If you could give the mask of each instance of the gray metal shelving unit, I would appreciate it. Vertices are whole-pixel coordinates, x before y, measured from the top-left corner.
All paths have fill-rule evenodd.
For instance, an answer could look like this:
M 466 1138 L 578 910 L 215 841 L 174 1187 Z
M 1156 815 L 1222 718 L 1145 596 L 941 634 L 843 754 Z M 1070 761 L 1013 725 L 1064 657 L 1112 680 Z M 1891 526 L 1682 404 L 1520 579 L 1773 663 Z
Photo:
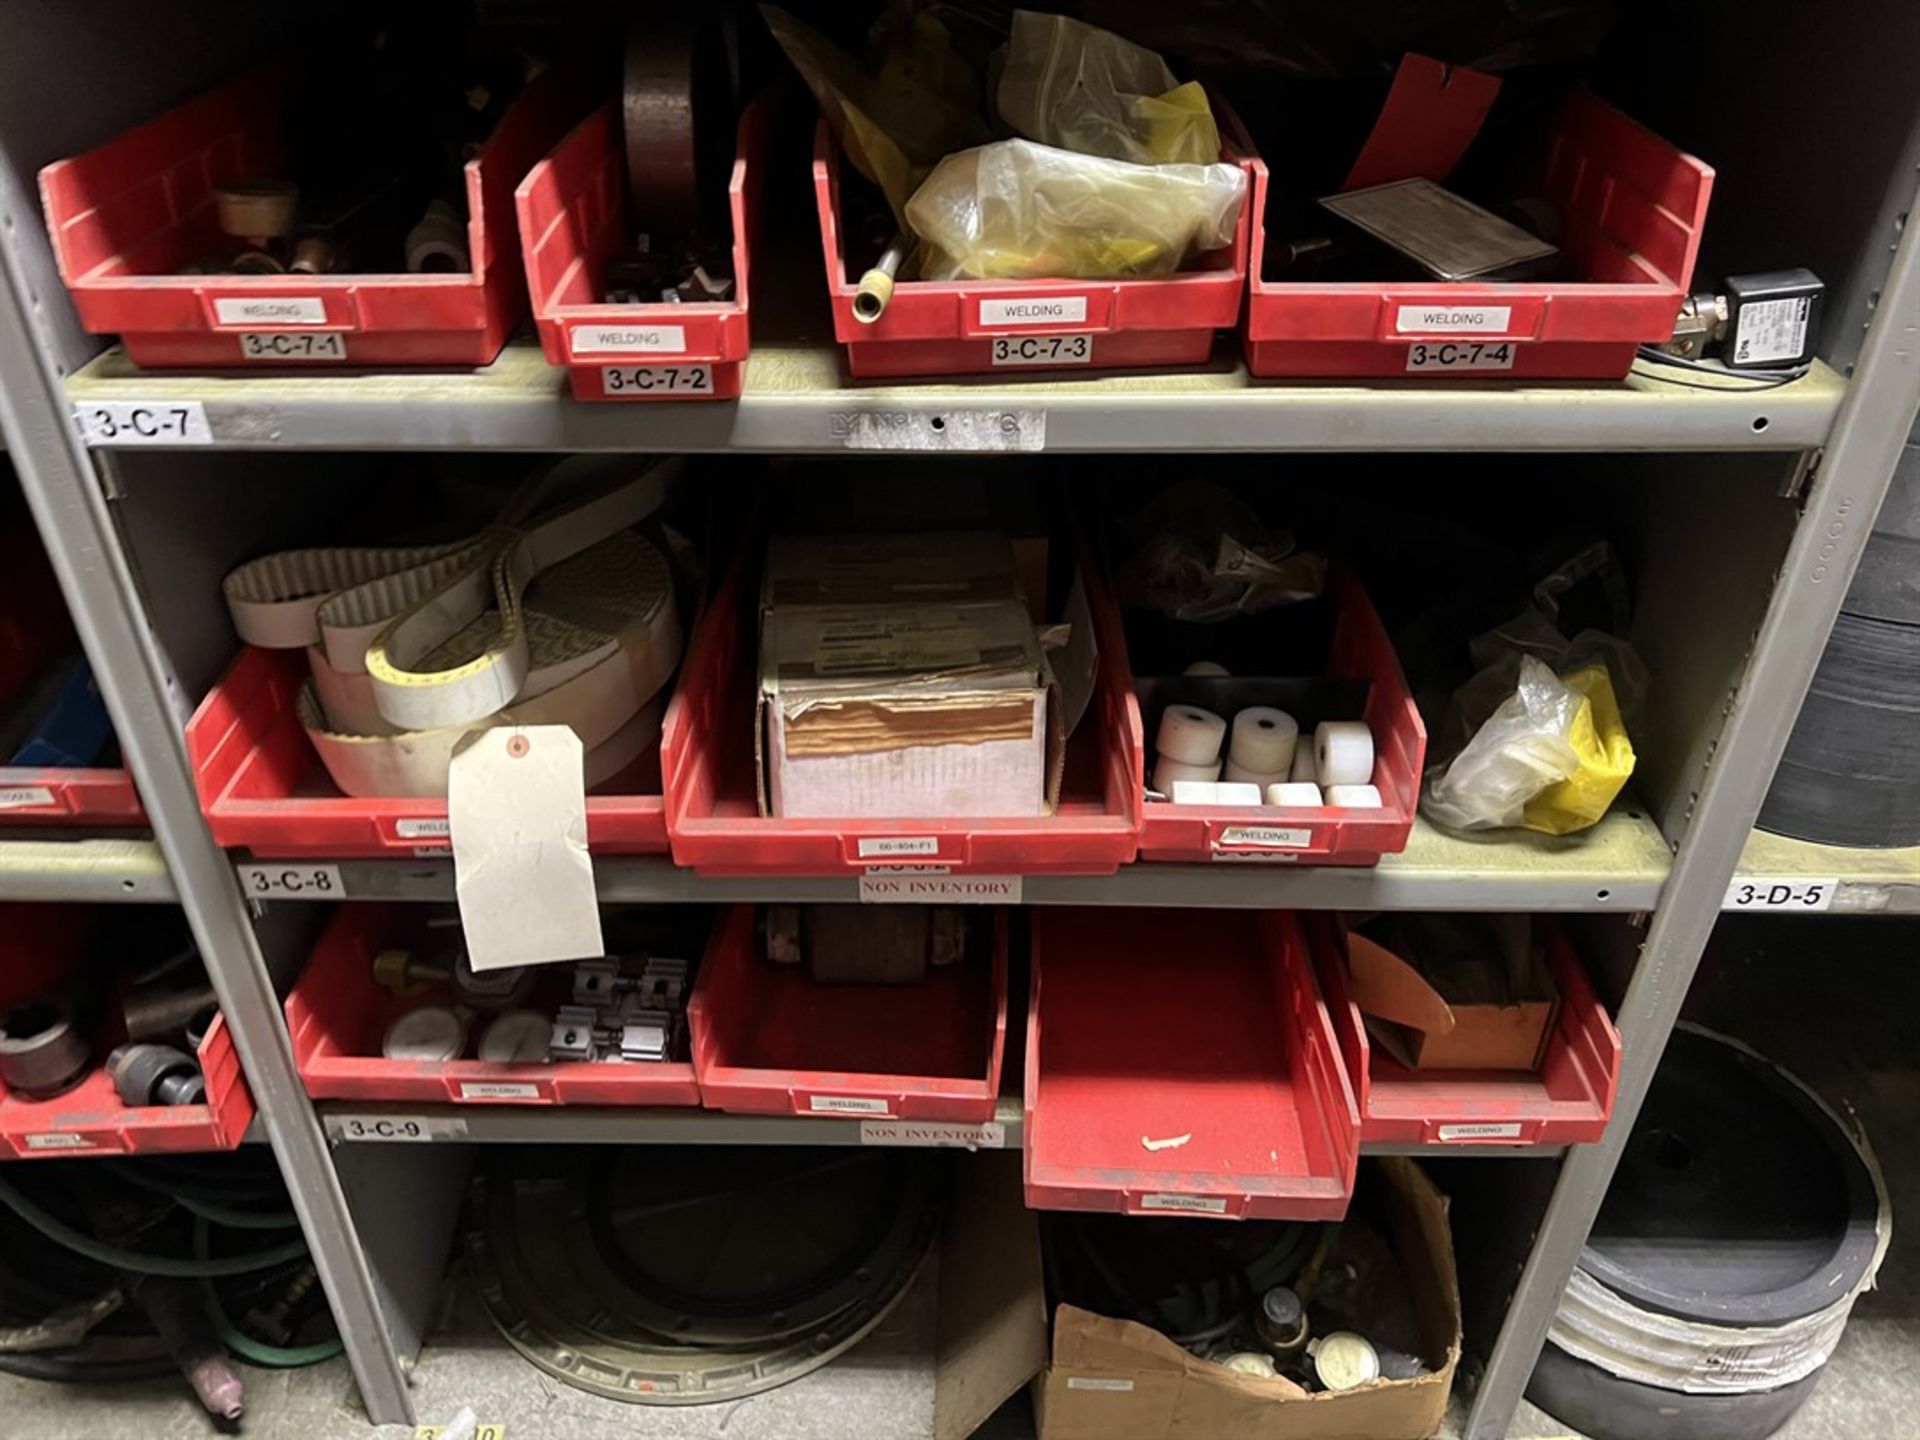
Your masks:
M 1600 452 L 1638 456 L 1632 495 L 1648 576 L 1638 643 L 1661 683 L 1637 783 L 1642 799 L 1579 840 L 1456 840 L 1421 826 L 1408 850 L 1372 870 L 1134 865 L 1111 877 L 1027 879 L 1024 903 L 1567 911 L 1609 927 L 1629 971 L 1617 1017 L 1626 1048 L 1614 1121 L 1603 1141 L 1559 1154 L 1558 1178 L 1470 1407 L 1469 1440 L 1502 1437 L 1734 876 L 1835 878 L 1834 912 L 1920 911 L 1920 856 L 1807 847 L 1751 832 L 1755 816 L 1920 400 L 1920 240 L 1909 226 L 1920 140 L 1910 82 L 1880 118 L 1873 146 L 1847 147 L 1861 123 L 1853 92 L 1900 80 L 1915 22 L 1898 0 L 1852 8 L 1796 42 L 1796 63 L 1847 75 L 1851 90 L 1792 129 L 1729 106 L 1712 132 L 1728 175 L 1780 161 L 1786 194 L 1831 179 L 1831 204 L 1781 211 L 1765 246 L 1730 246 L 1733 254 L 1803 255 L 1841 269 L 1825 365 L 1777 390 L 1692 388 L 1643 374 L 1616 385 L 1275 384 L 1252 381 L 1229 359 L 1198 375 L 1145 375 L 1027 384 L 854 386 L 829 346 L 776 340 L 757 349 L 738 405 L 580 406 L 524 339 L 472 375 L 144 375 L 78 328 L 55 275 L 31 185 L 39 164 L 110 135 L 270 42 L 293 9 L 195 0 L 196 25 L 123 0 L 86 8 L 23 0 L 0 15 L 0 422 L 153 822 L 154 840 L 0 841 L 0 898 L 179 902 L 199 940 L 348 1346 L 360 1393 L 375 1422 L 411 1420 L 408 1374 L 422 1341 L 471 1143 L 856 1143 L 857 1121 L 311 1103 L 299 1082 L 276 992 L 312 935 L 309 906 L 250 907 L 230 856 L 212 843 L 195 798 L 179 726 L 227 644 L 203 588 L 251 543 L 243 510 L 184 497 L 254 493 L 326 451 L 648 450 L 835 454 L 868 448 L 868 413 L 899 418 L 895 431 L 935 445 L 931 420 L 969 411 L 1019 416 L 1006 450 L 1047 452 Z M 595 866 L 603 899 L 629 902 L 852 899 L 854 880 L 756 882 L 698 877 L 661 861 L 603 858 Z M 200 405 L 208 442 L 188 447 L 86 448 L 74 413 L 109 401 Z M 451 892 L 448 862 L 340 862 L 349 899 L 446 900 Z M 1746 23 L 1724 29 L 1774 74 L 1781 37 Z M 356 1133 L 349 1120 L 420 1119 L 419 1137 Z M 1733 186 L 1726 213 L 1745 220 L 1757 212 L 1752 183 Z M 1020 1108 L 1008 1101 L 1000 1118 L 1005 1145 L 1019 1144 Z M 82 72 L 97 82 L 73 94 L 59 77 Z M 980 430 L 945 425 L 939 448 Z

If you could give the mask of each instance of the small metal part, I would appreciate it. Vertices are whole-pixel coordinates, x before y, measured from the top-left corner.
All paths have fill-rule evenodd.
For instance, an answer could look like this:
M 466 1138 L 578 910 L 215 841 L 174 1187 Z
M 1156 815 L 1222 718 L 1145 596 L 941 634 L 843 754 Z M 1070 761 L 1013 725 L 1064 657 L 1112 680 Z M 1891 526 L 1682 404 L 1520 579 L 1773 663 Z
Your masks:
M 1686 358 L 1696 359 L 1725 335 L 1729 316 L 1726 297 L 1709 292 L 1689 295 L 1683 302 L 1670 340 L 1655 347 L 1669 353 Z
M 420 961 L 409 951 L 402 949 L 387 949 L 376 953 L 371 963 L 372 977 L 379 986 L 402 998 L 423 994 L 434 986 L 449 983 L 452 973 L 448 966 Z
M 278 259 L 263 250 L 254 250 L 243 253 L 232 260 L 227 268 L 230 273 L 244 275 L 284 274 L 286 268 Z
M 700 8 L 650 6 L 636 12 L 627 34 L 622 93 L 627 192 L 635 229 L 649 232 L 654 250 L 665 252 L 722 217 L 727 175 L 731 167 L 734 133 L 731 87 L 715 13 Z
M 471 272 L 472 267 L 467 236 L 467 226 L 449 202 L 437 198 L 407 235 L 404 247 L 407 268 L 409 272 L 446 274 Z
M 1334 1331 L 1310 1343 L 1306 1349 L 1312 1359 L 1315 1377 L 1327 1390 L 1336 1391 L 1352 1389 L 1378 1379 L 1380 1375 L 1380 1358 L 1373 1345 L 1362 1336 L 1350 1331 Z
M 299 200 L 299 189 L 293 182 L 277 179 L 224 181 L 213 188 L 218 222 L 225 233 L 244 240 L 255 249 L 266 250 L 271 240 L 287 237 L 293 233 Z
M 589 1006 L 560 1006 L 550 1027 L 549 1058 L 556 1062 L 592 1061 L 595 1057 L 598 1016 Z
M 616 990 L 618 979 L 618 962 L 609 956 L 598 959 L 580 961 L 574 966 L 572 981 L 572 1000 L 575 1005 L 595 1007 L 612 1002 Z
M 473 1009 L 484 1012 L 502 1011 L 523 1005 L 533 992 L 538 978 L 533 968 L 522 966 L 477 971 L 472 967 L 469 955 L 463 950 L 457 956 L 451 968 L 451 986 L 457 999 Z
M 317 1268 L 309 1263 L 293 1273 L 278 1298 L 270 1305 L 249 1310 L 246 1316 L 248 1327 L 277 1345 L 289 1345 L 293 1338 L 293 1328 L 288 1322 L 292 1313 L 312 1291 L 318 1282 Z
M 626 1023 L 621 1029 L 617 1056 L 623 1061 L 636 1062 L 659 1062 L 667 1059 L 668 1026 L 664 1018 L 644 1018 Z
M 1319 205 L 1439 281 L 1535 279 L 1558 261 L 1560 252 L 1545 240 L 1424 178 L 1412 178 L 1322 198 Z
M 549 1046 L 553 1032 L 553 1022 L 543 1014 L 529 1009 L 510 1009 L 496 1016 L 482 1034 L 478 1047 L 478 1058 L 486 1062 L 506 1064 L 545 1062 L 549 1057 Z
M 118 1047 L 108 1055 L 106 1070 L 121 1101 L 130 1107 L 169 1106 L 205 1104 L 206 1082 L 195 1059 L 172 1046 L 147 1043 L 135 1043 Z
M 85 1077 L 92 1057 L 92 1046 L 79 1031 L 74 1015 L 64 1002 L 50 998 L 19 1003 L 0 1015 L 0 1085 L 29 1099 L 44 1099 L 64 1092 Z
M 429 1004 L 417 1006 L 403 1013 L 391 1023 L 383 1039 L 382 1053 L 387 1059 L 433 1063 L 442 1063 L 460 1058 L 464 1054 L 467 1040 L 467 1022 L 458 1012 L 448 1006 Z
M 328 274 L 342 269 L 338 250 L 330 238 L 322 234 L 315 233 L 303 236 L 295 242 L 288 269 L 290 273 L 311 274 Z
M 1292 1289 L 1277 1285 L 1266 1291 L 1254 1318 L 1254 1328 L 1261 1342 L 1279 1363 L 1293 1362 L 1305 1351 L 1310 1337 L 1308 1318 L 1300 1296 Z
M 862 324 L 873 324 L 883 316 L 892 298 L 897 274 L 908 254 L 913 242 L 903 234 L 898 234 L 886 247 L 874 265 L 865 272 L 858 283 L 852 305 L 854 316 Z
M 156 986 L 139 987 L 127 993 L 122 1003 L 122 1013 L 127 1039 L 137 1041 L 183 1034 L 191 1021 L 210 1006 L 217 1005 L 217 996 L 210 985 L 203 984 L 185 989 Z
M 718 303 L 731 299 L 733 291 L 732 278 L 713 276 L 703 264 L 695 263 L 676 288 L 675 299 L 690 303 Z

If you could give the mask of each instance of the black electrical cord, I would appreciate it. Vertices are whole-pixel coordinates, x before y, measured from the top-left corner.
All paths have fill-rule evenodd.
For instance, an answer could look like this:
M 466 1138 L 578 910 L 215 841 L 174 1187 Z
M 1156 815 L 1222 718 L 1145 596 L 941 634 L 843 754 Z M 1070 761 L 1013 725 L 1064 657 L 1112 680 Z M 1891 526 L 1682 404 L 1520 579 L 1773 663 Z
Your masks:
M 1699 384 L 1668 375 L 1653 376 L 1664 382 L 1697 390 L 1730 393 L 1745 393 L 1771 390 L 1805 377 L 1811 371 L 1811 362 L 1786 369 L 1733 369 L 1720 365 L 1673 355 L 1651 346 L 1644 345 L 1639 348 L 1635 366 L 1646 364 L 1682 370 L 1739 383 L 1723 384 Z

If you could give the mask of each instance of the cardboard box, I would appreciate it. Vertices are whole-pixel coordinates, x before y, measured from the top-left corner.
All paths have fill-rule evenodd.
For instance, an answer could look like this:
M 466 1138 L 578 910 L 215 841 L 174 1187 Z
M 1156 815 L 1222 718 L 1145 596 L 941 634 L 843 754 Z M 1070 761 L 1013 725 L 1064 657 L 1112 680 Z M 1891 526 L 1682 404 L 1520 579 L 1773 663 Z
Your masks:
M 879 534 L 801 535 L 778 534 L 770 537 L 762 586 L 762 608 L 774 610 L 803 606 L 838 606 L 910 602 L 954 605 L 988 603 L 1022 597 L 1013 547 L 1005 535 L 991 532 L 963 531 Z
M 1345 937 L 1352 999 L 1362 1013 L 1371 1039 L 1409 1069 L 1538 1071 L 1558 1015 L 1560 996 L 1529 918 L 1505 917 L 1483 922 L 1481 917 L 1422 917 L 1426 932 L 1403 928 L 1373 938 L 1354 932 Z M 1432 928 L 1450 926 L 1444 942 L 1455 947 L 1483 946 L 1486 957 L 1505 977 L 1512 1003 L 1477 1003 L 1447 991 L 1446 983 L 1429 977 L 1434 967 L 1419 965 L 1382 940 L 1414 956 L 1428 944 L 1440 944 Z
M 1444 1417 L 1461 1346 L 1461 1308 L 1445 1199 L 1411 1160 L 1384 1157 L 1363 1167 L 1355 1204 L 1388 1238 L 1405 1274 L 1433 1373 L 1406 1381 L 1381 1380 L 1347 1392 L 1308 1394 L 1288 1380 L 1245 1376 L 1195 1357 L 1153 1328 L 1062 1305 L 1054 1315 L 1052 1359 L 1035 1386 L 1040 1440 L 1360 1440 L 1424 1440 L 1438 1431 Z
M 1065 763 L 1060 690 L 1022 602 L 1012 597 L 986 604 L 817 606 L 770 609 L 762 618 L 758 741 L 763 814 L 803 818 L 1019 817 L 1050 814 Z

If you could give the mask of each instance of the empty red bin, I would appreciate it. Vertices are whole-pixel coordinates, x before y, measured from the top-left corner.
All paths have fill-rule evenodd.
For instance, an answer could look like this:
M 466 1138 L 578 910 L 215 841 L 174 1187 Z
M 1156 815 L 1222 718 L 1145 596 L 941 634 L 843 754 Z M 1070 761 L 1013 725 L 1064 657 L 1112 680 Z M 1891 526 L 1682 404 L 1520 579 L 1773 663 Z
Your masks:
M 1256 218 L 1245 334 L 1248 369 L 1258 377 L 1558 378 L 1617 379 L 1626 375 L 1641 344 L 1667 341 L 1691 281 L 1713 182 L 1713 169 L 1656 136 L 1589 92 L 1570 96 L 1552 127 L 1535 173 L 1522 177 L 1515 194 L 1545 198 L 1560 214 L 1559 244 L 1578 274 L 1575 279 L 1534 282 L 1418 282 L 1292 283 L 1264 278 L 1268 170 L 1255 161 L 1254 201 Z
M 1298 919 L 1287 912 L 1086 909 L 1033 911 L 1032 980 L 1026 1063 L 1025 1178 L 1028 1203 L 1036 1208 L 1328 1221 L 1346 1214 L 1360 1148 L 1355 1104 Z
M 207 1088 L 203 1104 L 172 1106 L 129 1106 L 121 1100 L 103 1062 L 120 1037 L 104 1031 L 97 1037 L 95 1066 L 74 1088 L 46 1100 L 27 1099 L 0 1086 L 0 1155 L 16 1159 L 69 1158 L 103 1155 L 229 1151 L 239 1146 L 256 1110 L 223 1017 L 217 1017 L 197 1053 Z M 77 968 L 88 963 L 88 916 L 80 909 L 47 905 L 7 906 L 0 930 L 0 1010 L 42 996 L 62 985 Z
M 1538 1071 L 1410 1071 L 1370 1040 L 1361 1014 L 1350 998 L 1343 953 L 1332 923 L 1316 916 L 1310 930 L 1316 968 L 1358 1101 L 1363 1142 L 1448 1146 L 1550 1146 L 1597 1141 L 1604 1135 L 1613 1107 L 1620 1063 L 1621 1039 L 1587 977 L 1562 927 L 1542 919 L 1547 966 L 1559 993 L 1560 1009 Z
M 578 80 L 555 68 L 534 79 L 506 110 L 480 156 L 464 166 L 471 271 L 451 274 L 183 275 L 175 272 L 223 246 L 213 194 L 216 183 L 284 174 L 283 119 L 294 94 L 292 66 L 280 62 L 259 68 L 77 157 L 56 162 L 40 172 L 41 196 L 61 274 L 88 331 L 119 334 L 132 360 L 148 367 L 478 365 L 490 363 L 527 310 L 512 188 L 581 111 Z
M 375 981 L 371 961 L 382 949 L 415 947 L 426 938 L 417 906 L 354 905 L 341 907 L 331 920 L 285 1007 L 297 1068 L 310 1095 L 317 1099 L 450 1102 L 463 1104 L 697 1106 L 700 1098 L 691 1063 L 595 1061 L 508 1064 L 469 1059 L 440 1062 L 389 1060 L 380 1053 L 387 1028 L 398 1014 L 421 1003 L 444 1003 L 444 995 L 395 996 Z M 554 1009 L 570 994 L 570 969 L 549 966 L 548 991 L 531 1002 L 534 1009 Z M 471 1025 L 476 1044 L 487 1017 L 476 1016 Z
M 1203 259 L 1196 268 L 1165 277 L 1088 280 L 909 280 L 898 283 L 883 314 L 871 324 L 860 322 L 853 309 L 860 275 L 850 272 L 842 207 L 840 147 L 823 117 L 817 128 L 812 174 L 836 338 L 844 345 L 851 374 L 862 378 L 1004 373 L 1021 377 L 1049 371 L 1199 365 L 1210 357 L 1216 332 L 1238 324 L 1246 279 L 1255 188 L 1250 181 L 1232 245 Z M 1250 148 L 1231 121 L 1223 158 L 1255 172 Z
M 751 906 L 730 909 L 714 932 L 700 970 L 689 1014 L 702 1103 L 709 1108 L 735 1112 L 984 1123 L 993 1117 L 999 1092 L 1007 1022 L 1007 916 L 995 912 L 992 953 L 929 968 L 923 981 L 907 984 L 819 984 L 799 965 L 777 964 L 766 959 Z
M 304 653 L 247 648 L 208 694 L 187 724 L 186 741 L 201 806 L 215 840 L 223 846 L 244 847 L 260 858 L 381 857 L 449 848 L 447 802 L 432 797 L 346 797 L 334 786 L 299 721 L 296 700 L 309 672 Z M 588 842 L 596 853 L 664 853 L 668 848 L 662 801 L 651 773 L 652 758 L 646 757 L 602 790 L 631 786 L 646 793 L 597 793 L 587 796 Z
M 728 400 L 740 396 L 749 343 L 750 242 L 760 209 L 773 116 L 767 99 L 750 106 L 743 117 L 728 191 L 732 223 L 733 298 L 723 303 L 610 304 L 602 300 L 601 272 L 609 257 L 628 242 L 624 149 L 619 108 L 611 102 L 596 110 L 528 173 L 515 195 L 535 319 L 547 360 L 567 367 L 574 398 L 590 401 Z

